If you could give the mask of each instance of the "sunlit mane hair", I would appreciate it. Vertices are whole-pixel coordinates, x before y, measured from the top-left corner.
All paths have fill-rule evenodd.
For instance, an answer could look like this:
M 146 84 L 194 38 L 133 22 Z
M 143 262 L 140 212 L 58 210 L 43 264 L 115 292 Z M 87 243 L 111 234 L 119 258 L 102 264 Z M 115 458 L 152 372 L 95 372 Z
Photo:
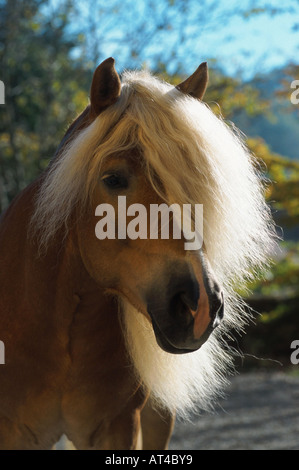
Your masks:
M 121 303 L 129 352 L 132 357 L 137 374 L 154 395 L 159 403 L 170 408 L 189 409 L 200 399 L 200 406 L 206 408 L 222 383 L 223 371 L 230 361 L 220 345 L 223 333 L 244 323 L 244 312 L 232 285 L 240 286 L 245 280 L 254 276 L 264 264 L 273 245 L 274 233 L 271 216 L 264 199 L 262 180 L 258 172 L 256 163 L 244 145 L 238 132 L 212 113 L 206 104 L 183 94 L 172 86 L 157 79 L 146 72 L 125 72 L 122 78 L 122 90 L 120 98 L 74 138 L 48 169 L 38 195 L 31 225 L 39 236 L 40 247 L 45 250 L 58 229 L 63 227 L 67 235 L 73 210 L 80 216 L 87 208 L 98 180 L 101 162 L 116 152 L 138 148 L 142 153 L 148 177 L 157 193 L 164 187 L 162 196 L 170 203 L 203 203 L 204 219 L 204 244 L 210 262 L 226 293 L 225 319 L 206 344 L 198 352 L 178 357 L 167 354 L 157 346 L 152 329 L 146 319 L 125 302 Z

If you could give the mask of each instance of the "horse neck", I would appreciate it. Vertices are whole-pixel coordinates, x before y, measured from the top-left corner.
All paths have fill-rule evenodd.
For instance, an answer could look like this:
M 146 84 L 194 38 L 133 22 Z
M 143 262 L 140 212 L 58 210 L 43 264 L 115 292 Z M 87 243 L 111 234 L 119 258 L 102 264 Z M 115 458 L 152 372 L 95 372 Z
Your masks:
M 34 300 L 39 304 L 46 305 L 54 311 L 59 303 L 60 308 L 68 309 L 68 303 L 73 307 L 80 297 L 91 294 L 103 298 L 103 294 L 87 272 L 82 261 L 73 230 L 66 238 L 61 231 L 57 233 L 51 242 L 45 255 L 39 256 L 37 243 L 30 238 L 29 231 L 29 223 L 33 213 L 35 196 L 41 182 L 37 180 L 18 195 L 2 217 L 0 225 L 0 291 L 5 295 L 7 304 L 16 305 L 16 292 L 11 289 L 12 281 L 16 287 L 18 298 L 29 304 Z
M 21 193 L 8 209 L 0 225 L 0 332 L 11 363 L 24 365 L 26 374 L 39 382 L 41 375 L 41 369 L 46 368 L 44 373 L 55 379 L 55 386 L 63 388 L 67 383 L 66 377 L 78 378 L 78 389 L 85 380 L 88 385 L 96 370 L 100 377 L 110 373 L 111 359 L 114 378 L 112 383 L 120 382 L 120 375 L 129 369 L 122 331 L 118 317 L 118 306 L 112 296 L 107 296 L 89 276 L 84 266 L 76 240 L 76 232 L 71 230 L 67 238 L 58 232 L 43 256 L 39 256 L 38 247 L 28 236 L 28 225 L 34 209 L 34 197 L 39 185 L 35 183 Z M 127 381 L 132 380 L 125 377 L 123 391 L 128 389 Z M 39 363 L 39 370 L 35 373 L 35 365 Z M 102 357 L 109 357 L 109 361 L 103 361 Z

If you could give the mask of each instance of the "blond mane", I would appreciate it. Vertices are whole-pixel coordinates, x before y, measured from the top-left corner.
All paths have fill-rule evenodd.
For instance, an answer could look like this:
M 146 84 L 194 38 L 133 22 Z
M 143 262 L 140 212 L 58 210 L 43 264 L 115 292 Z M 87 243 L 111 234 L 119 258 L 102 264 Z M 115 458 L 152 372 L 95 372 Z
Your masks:
M 122 305 L 128 348 L 133 360 L 137 374 L 154 395 L 159 403 L 170 408 L 190 409 L 199 399 L 201 407 L 207 407 L 223 383 L 223 371 L 231 364 L 227 354 L 221 347 L 221 338 L 224 332 L 244 323 L 244 316 L 240 302 L 233 289 L 233 285 L 243 285 L 244 281 L 254 276 L 267 261 L 269 252 L 273 246 L 274 232 L 271 216 L 264 199 L 263 187 L 255 160 L 246 148 L 239 134 L 211 112 L 207 105 L 183 94 L 172 86 L 157 79 L 146 72 L 126 72 L 122 78 L 122 91 L 119 100 L 100 115 L 69 144 L 48 170 L 40 189 L 31 223 L 34 230 L 40 233 L 40 246 L 45 249 L 57 230 L 64 226 L 66 234 L 74 209 L 83 213 L 89 203 L 98 180 L 101 162 L 115 152 L 132 149 L 137 146 L 142 151 L 149 179 L 157 192 L 154 175 L 158 175 L 165 189 L 167 202 L 202 204 L 204 209 L 204 242 L 208 257 L 216 276 L 224 287 L 226 294 L 225 320 L 203 347 L 197 352 L 179 357 L 169 355 L 158 348 L 150 324 L 125 301 Z

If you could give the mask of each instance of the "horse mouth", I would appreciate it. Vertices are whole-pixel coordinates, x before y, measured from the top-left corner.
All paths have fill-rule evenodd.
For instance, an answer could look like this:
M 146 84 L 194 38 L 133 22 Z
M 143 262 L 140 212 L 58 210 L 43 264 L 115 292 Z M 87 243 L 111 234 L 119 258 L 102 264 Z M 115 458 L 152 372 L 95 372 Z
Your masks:
M 164 351 L 174 354 L 184 354 L 193 352 L 199 349 L 207 340 L 212 332 L 219 324 L 223 318 L 224 308 L 224 300 L 223 293 L 217 283 L 204 278 L 200 283 L 193 272 L 192 266 L 187 265 L 179 266 L 180 270 L 175 266 L 172 270 L 171 276 L 167 278 L 167 284 L 163 283 L 152 285 L 146 296 L 146 309 L 151 319 L 153 328 L 157 343 Z
M 173 354 L 185 354 L 194 352 L 198 350 L 208 339 L 213 330 L 212 322 L 209 326 L 205 332 L 200 339 L 194 339 L 193 334 L 193 325 L 190 325 L 183 341 L 178 341 L 171 339 L 170 335 L 166 334 L 163 330 L 158 324 L 153 315 L 150 314 L 155 335 L 157 343 L 165 352 Z

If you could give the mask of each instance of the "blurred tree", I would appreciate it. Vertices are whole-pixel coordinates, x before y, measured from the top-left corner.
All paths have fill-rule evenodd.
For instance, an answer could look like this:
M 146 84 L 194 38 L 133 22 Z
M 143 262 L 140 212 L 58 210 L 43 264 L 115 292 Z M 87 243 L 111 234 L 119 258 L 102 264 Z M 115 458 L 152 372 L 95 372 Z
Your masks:
M 10 0 L 0 2 L 0 49 L 1 79 L 5 84 L 6 104 L 0 108 L 0 188 L 0 212 L 18 192 L 30 182 L 44 166 L 53 153 L 67 123 L 82 106 L 82 101 L 86 100 L 86 95 L 82 91 L 89 78 L 80 61 L 71 60 L 70 54 L 76 44 L 75 38 L 67 34 L 68 15 L 72 7 L 70 1 L 60 2 L 59 11 L 51 9 L 51 3 L 38 0 Z M 42 10 L 48 6 L 47 12 Z
M 267 197 L 272 206 L 277 224 L 287 228 L 299 225 L 299 161 L 287 159 L 270 151 L 268 146 L 261 138 L 249 138 L 247 142 L 250 149 L 256 155 L 266 164 L 267 173 L 271 182 L 268 186 L 267 193 Z
M 291 63 L 286 66 L 284 70 L 284 75 L 281 81 L 281 88 L 277 92 L 277 96 L 281 98 L 282 101 L 287 101 L 293 105 L 291 106 L 287 106 L 285 110 L 287 112 L 297 112 L 299 118 L 299 103 L 292 102 L 291 97 L 292 94 L 295 94 L 296 102 L 299 97 L 299 92 L 297 91 L 299 87 L 299 64 Z M 296 89 L 290 85 L 295 81 L 297 81 L 296 85 Z M 298 28 L 299 30 L 299 25 Z
M 206 32 L 216 29 L 221 24 L 228 24 L 236 15 L 245 18 L 265 13 L 276 14 L 282 9 L 274 10 L 266 4 L 256 9 L 251 1 L 241 4 L 224 5 L 214 0 L 205 0 L 199 3 L 192 0 L 153 0 L 138 2 L 131 0 L 105 2 L 101 0 L 87 0 L 83 3 L 72 0 L 63 0 L 58 3 L 50 0 L 0 0 L 0 47 L 1 77 L 6 87 L 6 106 L 0 108 L 1 123 L 0 158 L 0 210 L 6 206 L 15 194 L 34 178 L 39 170 L 43 168 L 52 155 L 66 125 L 85 104 L 92 71 L 97 64 L 113 51 L 120 58 L 118 71 L 122 63 L 129 67 L 141 66 L 142 61 L 150 58 L 152 71 L 174 76 L 172 81 L 181 80 L 187 64 L 198 62 L 200 45 Z M 217 113 L 220 108 L 227 119 L 233 117 L 243 109 L 250 115 L 267 111 L 267 100 L 259 100 L 258 93 L 252 86 L 244 85 L 237 79 L 228 78 L 215 67 L 211 74 L 211 84 L 206 100 Z
M 253 0 L 222 2 L 215 0 L 109 0 L 87 0 L 75 3 L 75 8 L 72 27 L 84 37 L 84 55 L 93 62 L 93 66 L 107 57 L 112 55 L 118 58 L 119 67 L 140 68 L 145 62 L 151 70 L 157 70 L 163 64 L 169 74 L 178 73 L 191 73 L 192 69 L 201 60 L 213 59 L 222 60 L 219 56 L 219 42 L 227 44 L 234 41 L 238 41 L 242 32 L 241 27 L 265 17 L 274 19 L 278 16 L 293 15 L 293 20 L 290 25 L 294 27 L 294 37 L 296 33 L 296 15 L 298 15 L 298 0 L 290 0 L 286 2 L 261 0 L 257 2 Z M 238 58 L 226 56 L 225 60 L 235 64 L 237 69 L 240 58 L 250 60 L 252 53 L 251 44 L 246 44 L 240 51 Z M 207 55 L 206 45 L 208 41 L 215 45 L 215 53 Z M 277 52 L 273 46 L 267 53 L 266 59 Z M 236 20 L 240 20 L 240 25 L 236 24 Z
M 246 300 L 254 315 L 258 312 L 255 326 L 248 329 L 248 334 L 239 342 L 238 346 L 249 355 L 246 364 L 251 367 L 261 367 L 278 366 L 272 359 L 278 359 L 282 365 L 290 367 L 290 345 L 292 340 L 297 338 L 299 333 L 298 309 L 299 301 L 299 161 L 294 161 L 272 153 L 266 143 L 260 138 L 249 138 L 248 146 L 260 160 L 263 171 L 269 177 L 266 194 L 268 201 L 271 205 L 273 215 L 276 222 L 278 235 L 281 239 L 280 250 L 273 256 L 274 262 L 266 271 L 260 279 L 255 280 L 249 287 L 251 294 Z M 257 360 L 257 356 L 270 358 L 270 360 Z

